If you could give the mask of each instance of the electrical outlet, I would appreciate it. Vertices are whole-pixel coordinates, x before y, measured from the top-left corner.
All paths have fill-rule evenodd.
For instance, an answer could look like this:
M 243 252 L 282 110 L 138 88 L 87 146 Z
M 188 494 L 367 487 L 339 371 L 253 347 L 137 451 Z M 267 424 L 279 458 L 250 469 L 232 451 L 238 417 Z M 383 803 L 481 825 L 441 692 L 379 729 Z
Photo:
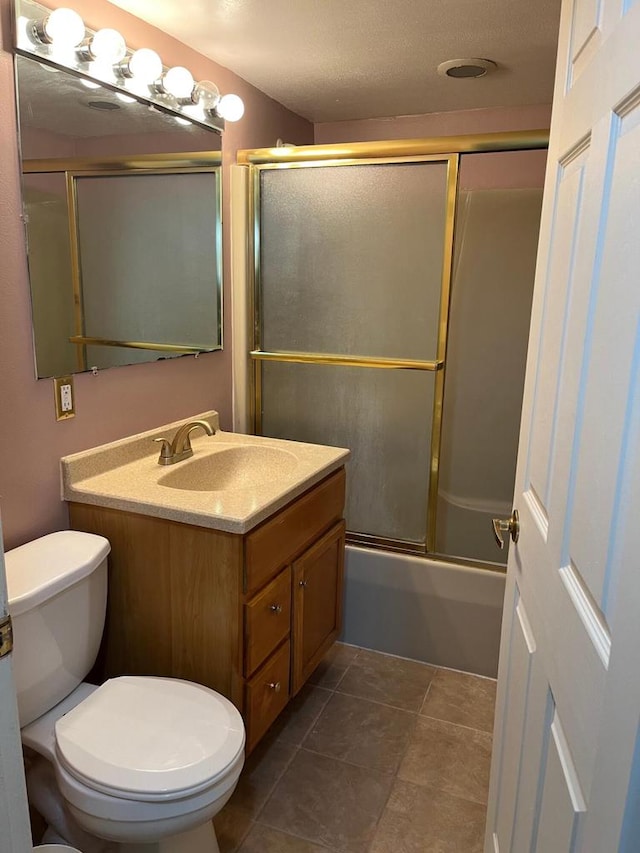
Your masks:
M 75 416 L 75 408 L 73 386 L 73 376 L 54 377 L 56 419 L 59 420 L 67 419 Z

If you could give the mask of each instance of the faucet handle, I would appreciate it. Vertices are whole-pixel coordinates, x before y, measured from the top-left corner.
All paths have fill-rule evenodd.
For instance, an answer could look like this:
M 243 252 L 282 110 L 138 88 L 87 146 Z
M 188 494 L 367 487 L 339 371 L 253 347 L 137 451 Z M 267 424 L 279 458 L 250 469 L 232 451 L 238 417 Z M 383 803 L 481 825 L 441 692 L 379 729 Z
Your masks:
M 168 439 L 160 437 L 161 438 L 154 438 L 152 441 L 162 443 L 160 451 L 160 460 L 169 459 L 172 455 L 171 443 Z

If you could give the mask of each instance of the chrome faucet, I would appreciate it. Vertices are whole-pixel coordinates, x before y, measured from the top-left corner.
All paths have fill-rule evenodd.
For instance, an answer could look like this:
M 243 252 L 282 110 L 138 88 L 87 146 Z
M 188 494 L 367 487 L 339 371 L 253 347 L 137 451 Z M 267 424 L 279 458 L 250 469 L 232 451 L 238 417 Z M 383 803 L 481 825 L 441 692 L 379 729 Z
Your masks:
M 190 440 L 190 433 L 197 428 L 202 428 L 209 436 L 213 436 L 216 431 L 207 421 L 201 420 L 193 420 L 181 426 L 176 433 L 172 442 L 165 438 L 155 438 L 154 441 L 162 443 L 160 453 L 158 460 L 158 464 L 163 465 L 170 465 L 193 456 L 193 451 Z

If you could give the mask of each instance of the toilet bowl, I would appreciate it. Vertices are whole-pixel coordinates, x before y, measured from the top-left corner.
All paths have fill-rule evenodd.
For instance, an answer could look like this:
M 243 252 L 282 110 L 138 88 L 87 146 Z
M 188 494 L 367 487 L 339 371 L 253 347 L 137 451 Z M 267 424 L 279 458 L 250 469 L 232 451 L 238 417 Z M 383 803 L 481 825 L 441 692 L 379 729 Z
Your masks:
M 26 772 L 30 798 L 59 838 L 84 850 L 155 851 L 159 852 L 218 851 L 212 819 L 232 795 L 243 765 L 245 736 L 241 714 L 225 697 L 204 686 L 174 678 L 122 676 L 96 686 L 81 681 L 94 663 L 97 650 L 95 619 L 102 634 L 106 596 L 106 556 L 110 547 L 103 537 L 69 531 L 50 535 L 6 554 L 10 611 L 15 629 L 14 664 L 23 744 L 47 762 Z

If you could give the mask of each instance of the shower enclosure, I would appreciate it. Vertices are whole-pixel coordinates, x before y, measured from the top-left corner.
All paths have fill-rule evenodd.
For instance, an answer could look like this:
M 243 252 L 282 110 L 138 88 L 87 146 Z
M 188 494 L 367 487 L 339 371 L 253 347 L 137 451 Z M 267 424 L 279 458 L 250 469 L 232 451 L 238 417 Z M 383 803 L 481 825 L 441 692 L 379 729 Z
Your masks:
M 347 616 L 349 612 L 349 564 L 376 567 L 378 588 L 389 585 L 383 563 L 392 553 L 407 555 L 407 576 L 440 564 L 502 570 L 507 555 L 496 547 L 491 521 L 510 514 L 548 133 L 537 131 L 472 137 L 241 151 L 238 162 L 248 165 L 253 263 L 249 264 L 253 427 L 261 435 L 350 447 L 346 519 L 352 548 L 347 560 Z M 497 654 L 500 596 L 498 592 L 489 643 Z M 381 649 L 416 657 L 404 644 Z M 398 607 L 399 625 L 409 612 L 406 603 Z M 424 581 L 424 572 L 408 583 L 416 590 Z M 356 581 L 360 600 L 368 598 L 360 580 Z
M 347 510 L 351 542 L 418 553 L 434 553 L 484 562 L 499 562 L 491 528 L 491 516 L 508 515 L 512 491 L 543 176 L 528 152 L 419 154 L 381 157 L 340 156 L 340 145 L 333 159 L 284 160 L 279 148 L 277 161 L 253 165 L 255 338 L 253 346 L 256 432 L 271 436 L 346 446 L 352 450 Z

